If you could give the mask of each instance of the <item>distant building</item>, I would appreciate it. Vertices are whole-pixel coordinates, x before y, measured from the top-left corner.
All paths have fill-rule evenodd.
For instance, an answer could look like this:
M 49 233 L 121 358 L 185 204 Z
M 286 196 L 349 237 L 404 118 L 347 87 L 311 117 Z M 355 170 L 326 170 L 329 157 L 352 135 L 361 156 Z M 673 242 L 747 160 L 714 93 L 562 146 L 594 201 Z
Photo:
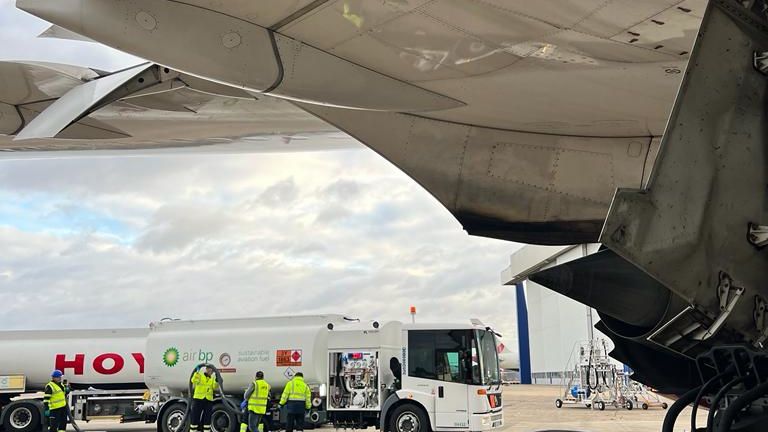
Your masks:
M 530 374 L 530 382 L 537 384 L 560 384 L 574 347 L 578 343 L 597 337 L 608 338 L 593 328 L 594 323 L 599 319 L 595 310 L 528 280 L 528 276 L 538 271 L 580 258 L 598 251 L 599 243 L 573 246 L 548 246 L 526 245 L 511 256 L 509 267 L 502 272 L 502 284 L 507 285 L 517 285 L 519 349 L 521 381 L 526 384 L 526 374 Z M 526 359 L 526 352 L 531 353 Z

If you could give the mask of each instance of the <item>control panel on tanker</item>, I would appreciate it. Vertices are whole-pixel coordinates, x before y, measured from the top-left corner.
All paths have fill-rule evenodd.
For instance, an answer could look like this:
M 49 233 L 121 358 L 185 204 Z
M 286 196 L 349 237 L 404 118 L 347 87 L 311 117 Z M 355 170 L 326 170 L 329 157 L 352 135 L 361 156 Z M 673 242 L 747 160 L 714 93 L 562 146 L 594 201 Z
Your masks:
M 379 407 L 379 392 L 378 388 L 379 378 L 378 352 L 371 352 L 352 351 L 330 353 L 329 374 L 330 391 L 329 395 L 330 407 L 334 409 L 375 409 Z

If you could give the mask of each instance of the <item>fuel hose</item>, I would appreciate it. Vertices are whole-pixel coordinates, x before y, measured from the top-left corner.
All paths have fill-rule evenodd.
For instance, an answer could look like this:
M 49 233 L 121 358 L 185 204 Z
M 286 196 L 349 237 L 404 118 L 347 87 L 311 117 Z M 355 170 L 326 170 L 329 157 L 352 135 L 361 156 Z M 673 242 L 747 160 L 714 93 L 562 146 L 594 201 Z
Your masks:
M 65 399 L 65 403 L 66 403 L 65 407 L 67 414 L 68 419 L 75 430 L 77 432 L 81 432 L 81 430 L 77 424 L 73 416 L 67 399 Z
M 227 397 L 224 388 L 224 380 L 219 370 L 214 365 L 207 363 L 199 363 L 192 371 L 190 375 L 188 389 L 188 395 L 186 407 L 181 423 L 182 427 L 180 431 L 189 431 L 189 416 L 193 402 L 194 386 L 192 383 L 192 379 L 199 370 L 206 367 L 211 368 L 214 372 L 218 386 L 218 394 L 225 409 L 230 413 L 232 418 L 239 424 L 241 412 L 240 411 L 240 407 Z
M 65 410 L 67 414 L 67 418 L 71 425 L 72 425 L 76 432 L 82 432 L 74 418 L 70 409 L 68 397 L 65 397 Z M 46 416 L 42 416 L 45 418 L 41 422 L 43 428 L 43 432 L 46 432 L 49 428 L 50 417 Z

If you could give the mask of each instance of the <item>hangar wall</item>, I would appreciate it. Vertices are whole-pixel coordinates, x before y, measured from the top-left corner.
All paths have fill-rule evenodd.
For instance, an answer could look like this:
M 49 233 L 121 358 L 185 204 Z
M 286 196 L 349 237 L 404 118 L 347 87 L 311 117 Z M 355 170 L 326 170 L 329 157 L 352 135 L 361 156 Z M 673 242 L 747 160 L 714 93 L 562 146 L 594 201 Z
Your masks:
M 549 246 L 527 245 L 521 248 L 510 257 L 510 266 L 502 272 L 502 284 L 507 285 L 522 284 L 524 290 L 519 290 L 515 301 L 524 301 L 527 307 L 527 322 L 518 322 L 518 332 L 527 327 L 530 357 L 531 380 L 532 384 L 561 384 L 564 369 L 568 363 L 574 347 L 577 343 L 594 338 L 609 338 L 593 328 L 594 323 L 599 319 L 596 312 L 586 306 L 528 280 L 529 275 L 538 271 L 580 258 L 598 251 L 600 244 L 585 244 L 572 246 Z M 519 347 L 521 355 L 525 352 L 525 347 Z M 526 359 L 521 358 L 521 371 Z M 523 342 L 523 336 L 517 339 Z

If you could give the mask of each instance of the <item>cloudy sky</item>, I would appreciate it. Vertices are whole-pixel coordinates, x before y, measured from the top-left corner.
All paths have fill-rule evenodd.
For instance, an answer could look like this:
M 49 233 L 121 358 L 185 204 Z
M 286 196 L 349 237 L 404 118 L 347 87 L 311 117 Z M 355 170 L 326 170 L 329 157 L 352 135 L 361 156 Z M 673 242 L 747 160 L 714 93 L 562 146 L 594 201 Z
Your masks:
M 216 318 L 279 314 L 340 313 L 371 319 L 408 319 L 408 305 L 417 305 L 420 320 L 481 318 L 493 323 L 514 341 L 514 302 L 512 288 L 500 286 L 499 275 L 517 244 L 468 236 L 447 210 L 404 174 L 366 148 L 323 152 L 239 155 L 181 155 L 127 158 L 94 158 L 0 162 L 0 329 L 27 328 L 141 326 L 163 317 Z M 136 59 L 94 44 L 35 39 L 47 24 L 15 10 L 11 0 L 0 0 L 0 59 L 48 60 L 114 70 L 134 63 Z

